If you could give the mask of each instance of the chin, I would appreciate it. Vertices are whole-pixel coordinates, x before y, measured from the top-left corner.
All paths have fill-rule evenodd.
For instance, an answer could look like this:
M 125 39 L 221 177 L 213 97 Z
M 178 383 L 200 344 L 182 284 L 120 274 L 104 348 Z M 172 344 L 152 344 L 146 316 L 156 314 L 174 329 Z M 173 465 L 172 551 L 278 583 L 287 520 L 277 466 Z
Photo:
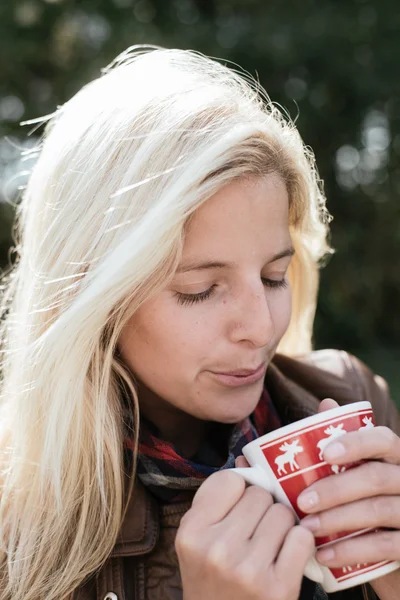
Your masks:
M 250 416 L 250 414 L 254 411 L 246 411 L 246 413 L 239 413 L 234 416 L 226 416 L 225 418 L 221 418 L 217 420 L 217 422 L 234 425 L 238 423 L 239 423 L 245 419 Z
M 259 401 L 260 395 L 255 398 L 253 402 L 245 401 L 241 403 L 237 402 L 236 406 L 229 406 L 227 410 L 217 416 L 214 420 L 221 423 L 228 424 L 235 424 L 240 422 L 248 417 L 255 409 Z

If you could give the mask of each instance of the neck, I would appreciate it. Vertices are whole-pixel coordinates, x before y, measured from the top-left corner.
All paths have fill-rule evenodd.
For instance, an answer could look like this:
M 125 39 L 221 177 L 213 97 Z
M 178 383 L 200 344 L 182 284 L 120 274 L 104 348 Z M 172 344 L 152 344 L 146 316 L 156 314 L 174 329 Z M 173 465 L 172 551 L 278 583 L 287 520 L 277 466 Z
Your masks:
M 184 458 L 191 458 L 199 449 L 210 431 L 211 423 L 197 418 L 173 406 L 162 399 L 147 388 L 140 386 L 139 391 L 139 401 L 141 415 L 156 426 L 162 439 L 169 442 L 173 443 Z
M 183 457 L 190 459 L 197 453 L 207 436 L 210 426 L 209 422 L 199 420 L 187 414 L 182 413 L 179 415 L 173 415 L 177 418 L 168 420 L 163 415 L 159 415 L 155 418 L 152 416 L 146 416 L 158 429 L 160 433 L 160 437 L 164 440 L 173 443 Z

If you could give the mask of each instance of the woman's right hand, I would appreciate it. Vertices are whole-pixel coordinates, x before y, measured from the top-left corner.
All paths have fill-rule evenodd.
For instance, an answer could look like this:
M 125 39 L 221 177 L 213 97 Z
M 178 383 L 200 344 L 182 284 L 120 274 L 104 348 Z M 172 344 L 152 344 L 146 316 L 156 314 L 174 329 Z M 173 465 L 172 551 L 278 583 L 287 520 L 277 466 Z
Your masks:
M 314 539 L 312 534 L 301 526 L 296 526 L 293 512 L 283 504 L 274 503 L 271 495 L 265 490 L 257 486 L 247 487 L 242 477 L 231 471 L 222 471 L 209 476 L 195 495 L 192 507 L 183 518 L 177 534 L 176 545 L 182 580 L 184 600 L 298 600 L 305 564 L 314 553 Z

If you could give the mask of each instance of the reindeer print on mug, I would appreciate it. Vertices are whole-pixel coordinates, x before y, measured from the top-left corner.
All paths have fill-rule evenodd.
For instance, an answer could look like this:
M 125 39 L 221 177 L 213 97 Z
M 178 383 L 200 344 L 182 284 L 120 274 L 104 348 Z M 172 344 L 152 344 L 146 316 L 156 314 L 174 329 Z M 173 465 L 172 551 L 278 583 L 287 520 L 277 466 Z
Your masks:
M 323 452 L 325 448 L 330 442 L 336 438 L 340 437 L 346 433 L 343 423 L 338 424 L 340 425 L 334 426 L 332 425 L 323 431 L 327 436 L 319 441 L 317 445 L 319 449 L 319 458 L 322 462 L 324 460 L 323 456 Z M 331 465 L 331 470 L 336 474 L 337 474 L 346 470 L 346 466 Z
M 322 439 L 318 442 L 317 446 L 319 449 L 319 458 L 322 462 L 323 458 L 323 452 L 325 448 L 334 438 L 338 438 L 346 433 L 343 423 L 338 424 L 340 425 L 334 426 L 332 425 L 323 431 L 328 437 Z
M 301 431 L 297 431 L 295 435 L 288 434 L 266 444 L 261 449 L 279 480 L 291 479 L 297 475 L 308 473 L 315 469 L 325 468 L 326 474 L 337 474 L 342 472 L 353 465 L 341 466 L 328 464 L 324 461 L 323 452 L 328 444 L 344 435 L 349 431 L 353 431 L 357 429 L 368 429 L 374 427 L 373 418 L 369 413 L 362 418 L 360 428 L 360 420 L 356 423 L 352 422 L 351 413 L 347 417 L 334 420 L 328 420 L 308 427 Z
M 275 463 L 278 467 L 278 475 L 284 474 L 288 473 L 287 472 L 284 465 L 289 464 L 292 473 L 295 469 L 299 469 L 299 465 L 297 463 L 295 459 L 296 455 L 304 451 L 303 447 L 298 445 L 300 440 L 296 439 L 291 441 L 290 443 L 286 442 L 279 448 L 283 453 L 275 459 Z

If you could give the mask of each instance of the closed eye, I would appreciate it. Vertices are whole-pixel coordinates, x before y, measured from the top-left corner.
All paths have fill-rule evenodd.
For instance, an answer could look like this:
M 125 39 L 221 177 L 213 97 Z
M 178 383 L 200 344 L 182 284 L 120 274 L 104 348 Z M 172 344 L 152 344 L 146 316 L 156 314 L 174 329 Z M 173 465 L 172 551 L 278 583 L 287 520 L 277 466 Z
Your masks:
M 265 286 L 272 289 L 283 289 L 287 287 L 288 285 L 288 279 L 284 278 L 280 280 L 276 280 L 267 278 L 262 278 L 262 281 Z
M 178 303 L 184 306 L 189 306 L 206 300 L 211 297 L 217 286 L 216 283 L 209 288 L 205 291 L 194 294 L 183 293 L 179 292 L 175 292 Z M 264 286 L 273 290 L 282 289 L 286 288 L 288 286 L 288 282 L 286 278 L 278 280 L 262 277 L 261 279 Z
M 194 294 L 192 294 L 177 292 L 175 294 L 179 304 L 186 306 L 194 304 L 205 300 L 210 297 L 217 286 L 216 283 L 209 288 L 205 291 Z

